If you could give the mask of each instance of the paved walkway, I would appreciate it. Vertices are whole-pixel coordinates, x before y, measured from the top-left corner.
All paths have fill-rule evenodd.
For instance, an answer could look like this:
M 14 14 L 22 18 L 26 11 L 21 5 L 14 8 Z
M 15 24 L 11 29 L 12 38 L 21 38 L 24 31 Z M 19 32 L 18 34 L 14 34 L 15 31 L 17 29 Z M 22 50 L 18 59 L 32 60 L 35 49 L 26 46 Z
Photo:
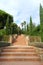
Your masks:
M 25 36 L 23 35 L 19 35 L 16 40 L 13 44 L 14 45 L 18 45 L 27 46 L 27 41 Z

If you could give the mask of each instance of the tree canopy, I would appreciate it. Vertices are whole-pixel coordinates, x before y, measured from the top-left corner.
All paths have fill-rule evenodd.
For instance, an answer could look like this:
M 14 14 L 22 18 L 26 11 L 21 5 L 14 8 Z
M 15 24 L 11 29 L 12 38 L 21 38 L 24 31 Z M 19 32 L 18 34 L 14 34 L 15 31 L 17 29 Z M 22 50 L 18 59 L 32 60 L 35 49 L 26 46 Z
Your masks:
M 0 10 L 0 29 L 3 29 L 6 24 L 7 17 L 9 16 L 9 23 L 13 22 L 13 16 L 9 14 L 2 10 Z

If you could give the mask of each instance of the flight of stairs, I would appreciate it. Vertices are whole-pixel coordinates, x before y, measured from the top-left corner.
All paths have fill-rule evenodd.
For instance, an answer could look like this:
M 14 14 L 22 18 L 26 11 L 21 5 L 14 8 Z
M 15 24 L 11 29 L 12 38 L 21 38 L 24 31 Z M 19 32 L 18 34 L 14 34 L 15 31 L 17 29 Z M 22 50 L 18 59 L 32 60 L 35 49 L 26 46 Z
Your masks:
M 0 65 L 36 65 L 40 65 L 40 58 L 36 51 L 36 48 L 32 46 L 23 46 L 25 47 L 21 46 L 11 46 L 7 47 L 3 48 L 3 49 L 0 55 Z M 28 64 L 26 64 L 27 61 Z M 11 62 L 12 62 L 13 63 L 11 63 Z M 20 62 L 21 62 L 21 63 L 20 64 Z M 23 64 L 23 63 L 24 63 L 25 64 Z M 10 64 L 9 64 L 9 63 L 10 63 Z
M 27 40 L 25 35 L 18 35 L 18 36 L 15 41 L 14 40 L 13 47 L 14 45 L 18 45 L 25 46 L 23 45 L 27 46 Z

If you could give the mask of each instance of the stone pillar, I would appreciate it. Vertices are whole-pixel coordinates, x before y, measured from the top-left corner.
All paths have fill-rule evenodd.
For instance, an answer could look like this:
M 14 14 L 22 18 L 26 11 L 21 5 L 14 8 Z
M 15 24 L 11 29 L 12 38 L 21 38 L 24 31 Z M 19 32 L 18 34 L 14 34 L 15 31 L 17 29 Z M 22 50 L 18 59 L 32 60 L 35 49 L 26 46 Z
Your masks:
M 26 37 L 26 41 L 27 47 L 29 42 L 29 37 L 27 35 Z
M 9 39 L 9 43 L 12 43 L 12 36 L 10 34 Z

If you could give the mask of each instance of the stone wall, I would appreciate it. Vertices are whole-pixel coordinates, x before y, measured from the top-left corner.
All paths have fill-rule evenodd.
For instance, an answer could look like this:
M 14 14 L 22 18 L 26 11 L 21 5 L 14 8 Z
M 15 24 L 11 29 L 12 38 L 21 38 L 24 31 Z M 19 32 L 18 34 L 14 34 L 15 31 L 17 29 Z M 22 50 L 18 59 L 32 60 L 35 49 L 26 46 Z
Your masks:
M 16 41 L 17 35 L 17 34 L 13 35 L 10 35 L 9 37 L 9 41 L 7 42 L 14 43 L 15 39 Z
M 29 42 L 41 42 L 41 40 L 40 36 L 29 36 Z

